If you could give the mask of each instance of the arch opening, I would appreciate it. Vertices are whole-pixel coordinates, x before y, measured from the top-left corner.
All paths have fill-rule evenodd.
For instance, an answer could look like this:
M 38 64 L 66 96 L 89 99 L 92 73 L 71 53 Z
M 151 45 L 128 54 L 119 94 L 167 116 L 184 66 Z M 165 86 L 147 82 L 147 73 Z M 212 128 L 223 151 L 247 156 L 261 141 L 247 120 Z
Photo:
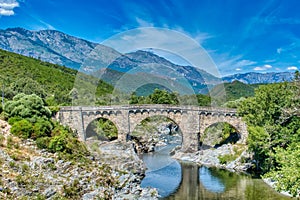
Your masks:
M 116 140 L 118 137 L 118 130 L 114 123 L 111 121 L 105 118 L 100 117 L 100 118 L 95 119 L 91 122 L 89 124 L 86 129 L 86 139 L 89 140 L 111 141 Z
M 177 149 L 181 148 L 182 142 L 182 134 L 179 125 L 175 121 L 168 117 L 160 115 L 156 115 L 154 116 L 148 117 L 144 119 L 139 123 L 137 125 L 131 133 L 128 138 L 134 142 L 134 146 L 136 153 L 140 154 L 163 150 L 166 147 L 174 147 L 171 149 Z
M 225 144 L 234 144 L 238 142 L 241 138 L 241 135 L 237 129 L 232 125 L 226 122 L 216 122 L 207 127 L 204 131 L 204 132 L 200 137 L 200 148 L 203 149 L 213 148 L 217 148 Z

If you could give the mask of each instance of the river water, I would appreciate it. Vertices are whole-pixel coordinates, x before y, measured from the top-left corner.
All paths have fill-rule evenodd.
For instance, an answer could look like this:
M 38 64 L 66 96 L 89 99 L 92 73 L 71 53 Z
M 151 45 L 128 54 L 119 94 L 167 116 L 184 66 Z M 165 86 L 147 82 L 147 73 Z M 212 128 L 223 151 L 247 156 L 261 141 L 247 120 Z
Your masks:
M 142 158 L 147 167 L 146 175 L 141 184 L 142 187 L 152 187 L 157 188 L 159 195 L 166 200 L 183 200 L 187 199 L 191 200 L 206 199 L 213 199 L 250 200 L 270 200 L 291 199 L 291 198 L 281 195 L 271 188 L 260 179 L 256 179 L 246 175 L 241 175 L 223 170 L 200 167 L 195 164 L 179 162 L 173 159 L 169 156 L 169 152 L 175 145 L 169 145 L 160 149 L 159 149 L 154 153 L 144 154 Z

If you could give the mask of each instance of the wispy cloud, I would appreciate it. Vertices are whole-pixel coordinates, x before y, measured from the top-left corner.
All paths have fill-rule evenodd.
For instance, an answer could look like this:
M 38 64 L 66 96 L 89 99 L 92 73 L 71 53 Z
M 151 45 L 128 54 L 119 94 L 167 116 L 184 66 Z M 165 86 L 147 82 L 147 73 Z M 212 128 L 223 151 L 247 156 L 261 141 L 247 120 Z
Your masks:
M 252 70 L 257 71 L 263 71 L 268 70 L 272 68 L 272 66 L 268 64 L 266 64 L 266 65 L 258 67 L 256 67 Z
M 299 69 L 295 66 L 291 66 L 286 68 L 288 69 L 286 70 L 297 70 Z
M 38 30 L 44 29 L 48 29 L 55 30 L 55 27 L 48 23 L 40 19 L 37 19 L 40 23 L 42 26 L 41 25 L 39 29 L 38 27 Z
M 299 25 L 300 23 L 300 19 L 298 18 L 282 18 L 275 16 L 270 16 L 268 17 L 260 19 L 266 24 L 271 25 L 281 25 L 285 24 L 292 25 Z
M 19 7 L 19 3 L 17 1 L 13 0 L 1 0 L 0 3 L 0 16 L 11 16 L 15 14 L 14 9 L 14 8 Z
M 223 55 L 221 59 L 218 63 L 218 68 L 222 71 L 226 73 L 227 72 L 229 72 L 233 73 L 235 69 L 235 71 L 239 71 L 248 70 L 249 67 L 254 65 L 258 63 L 255 61 L 250 60 L 246 59 L 241 59 L 245 56 L 241 55 L 239 55 L 229 58 L 228 59 L 228 55 Z
M 153 23 L 142 19 L 138 17 L 136 17 L 136 21 L 139 27 L 152 27 L 155 25 Z

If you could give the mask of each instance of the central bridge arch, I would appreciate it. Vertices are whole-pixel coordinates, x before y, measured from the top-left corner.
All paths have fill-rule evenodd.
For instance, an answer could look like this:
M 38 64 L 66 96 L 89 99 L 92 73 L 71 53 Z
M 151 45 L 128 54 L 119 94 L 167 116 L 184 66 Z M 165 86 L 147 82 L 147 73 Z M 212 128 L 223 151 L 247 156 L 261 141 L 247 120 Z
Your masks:
M 187 106 L 157 105 L 127 105 L 119 106 L 80 107 L 79 106 L 73 107 L 61 107 L 57 115 L 57 118 L 62 124 L 70 126 L 74 130 L 76 130 L 81 140 L 86 141 L 86 128 L 92 121 L 98 118 L 103 118 L 109 120 L 114 123 L 118 130 L 118 141 L 126 142 L 127 137 L 141 121 L 149 117 L 159 115 L 164 116 L 172 120 L 180 127 L 182 134 L 182 150 L 185 152 L 196 152 L 199 148 L 199 135 L 203 134 L 205 129 L 212 124 L 219 122 L 227 122 L 236 128 L 241 134 L 242 138 L 241 142 L 246 142 L 247 133 L 246 124 L 236 115 L 236 111 L 231 109 L 205 107 Z
M 157 109 L 153 108 L 151 109 L 135 109 L 129 110 L 130 126 L 130 131 L 134 130 L 136 126 L 144 120 L 151 117 L 158 116 L 163 116 L 170 119 L 176 123 L 177 125 L 181 126 L 182 117 L 183 113 L 180 109 Z

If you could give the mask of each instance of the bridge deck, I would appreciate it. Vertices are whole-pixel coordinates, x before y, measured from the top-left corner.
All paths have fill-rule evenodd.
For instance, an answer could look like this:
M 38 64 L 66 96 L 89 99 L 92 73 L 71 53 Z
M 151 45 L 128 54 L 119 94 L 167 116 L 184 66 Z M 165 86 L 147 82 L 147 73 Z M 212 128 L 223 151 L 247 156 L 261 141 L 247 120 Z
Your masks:
M 172 110 L 191 111 L 214 112 L 219 113 L 229 113 L 236 114 L 236 109 L 223 108 L 219 107 L 209 107 L 189 106 L 182 105 L 178 106 L 174 105 L 154 104 L 145 104 L 141 105 L 121 105 L 101 106 L 68 106 L 60 107 L 60 111 L 89 111 L 110 110 L 151 110 L 149 109 L 156 110 Z

